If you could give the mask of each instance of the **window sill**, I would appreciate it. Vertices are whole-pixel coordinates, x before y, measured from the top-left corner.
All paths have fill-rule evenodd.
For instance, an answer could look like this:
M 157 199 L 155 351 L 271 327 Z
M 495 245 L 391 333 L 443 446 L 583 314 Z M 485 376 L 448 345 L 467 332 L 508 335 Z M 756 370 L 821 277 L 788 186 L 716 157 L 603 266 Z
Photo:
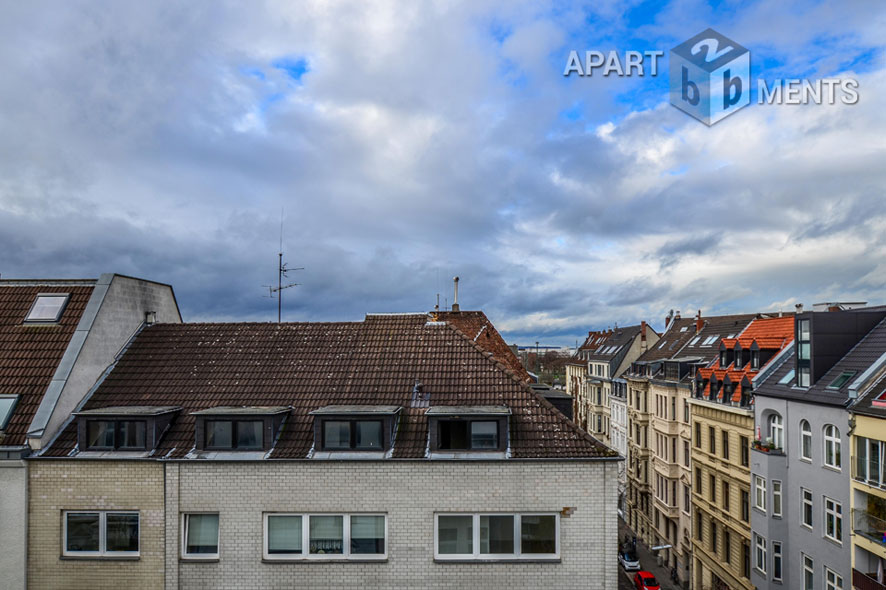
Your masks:
M 60 555 L 60 560 L 71 561 L 140 561 L 140 556 L 121 556 L 99 555 L 94 556 L 84 555 Z
M 180 562 L 191 563 L 216 563 L 220 562 L 219 557 L 204 558 L 190 557 L 180 557 L 179 560 Z
M 468 564 L 472 563 L 479 564 L 508 563 L 525 563 L 529 564 L 536 563 L 561 563 L 561 558 L 516 558 L 510 559 L 506 558 L 484 559 L 445 559 L 435 558 L 433 562 L 443 564 Z
M 843 543 L 842 542 L 830 537 L 824 535 L 823 539 L 828 542 L 838 547 L 843 547 Z
M 272 564 L 285 564 L 308 563 L 318 563 L 322 564 L 339 563 L 388 563 L 390 559 L 386 558 L 371 558 L 325 559 L 303 558 L 296 558 L 274 559 L 263 558 L 261 563 Z
M 842 468 L 824 464 L 823 463 L 822 468 L 836 473 L 842 473 Z

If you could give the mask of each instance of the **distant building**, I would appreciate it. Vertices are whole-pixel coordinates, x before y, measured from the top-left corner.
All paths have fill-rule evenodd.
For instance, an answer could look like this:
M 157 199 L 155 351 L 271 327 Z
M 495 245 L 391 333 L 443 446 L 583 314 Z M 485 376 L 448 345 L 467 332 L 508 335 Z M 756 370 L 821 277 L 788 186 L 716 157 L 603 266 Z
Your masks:
M 614 589 L 617 585 L 617 454 L 570 422 L 478 342 L 485 337 L 434 314 L 368 315 L 363 322 L 279 324 L 194 324 L 149 326 L 139 333 L 54 442 L 30 463 L 29 579 L 32 586 L 105 587 L 185 588 L 226 587 L 481 587 Z
M 26 563 L 28 496 L 28 464 L 24 459 L 48 445 L 75 408 L 133 335 L 146 325 L 159 322 L 178 323 L 181 319 L 171 286 L 113 274 L 105 274 L 96 280 L 0 280 L 0 530 L 3 536 L 3 549 L 0 553 L 1 585 L 5 590 L 39 586 L 25 579 Z M 51 549 L 57 552 L 57 542 Z

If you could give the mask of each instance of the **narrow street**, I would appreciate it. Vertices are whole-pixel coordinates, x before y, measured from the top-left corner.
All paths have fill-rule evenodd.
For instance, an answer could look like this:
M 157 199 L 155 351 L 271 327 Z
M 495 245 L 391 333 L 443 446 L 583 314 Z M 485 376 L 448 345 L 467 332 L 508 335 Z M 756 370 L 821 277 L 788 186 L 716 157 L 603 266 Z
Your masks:
M 638 539 L 636 551 L 641 565 L 642 570 L 648 571 L 654 575 L 661 586 L 662 590 L 681 590 L 680 586 L 672 582 L 670 576 L 670 570 L 666 568 L 658 566 L 656 556 L 643 542 Z M 619 583 L 618 590 L 634 590 L 633 581 L 634 572 L 626 572 L 619 563 Z M 633 536 L 633 534 L 624 522 L 619 518 L 619 543 L 627 536 Z

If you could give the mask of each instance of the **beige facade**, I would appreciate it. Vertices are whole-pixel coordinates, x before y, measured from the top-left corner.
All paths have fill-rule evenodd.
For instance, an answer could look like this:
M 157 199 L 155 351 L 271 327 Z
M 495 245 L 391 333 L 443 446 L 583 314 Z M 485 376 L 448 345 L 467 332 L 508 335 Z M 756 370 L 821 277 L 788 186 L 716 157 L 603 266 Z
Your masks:
M 653 504 L 651 519 L 653 532 L 651 542 L 655 546 L 671 544 L 671 548 L 662 550 L 659 554 L 661 561 L 669 567 L 677 567 L 682 579 L 687 578 L 691 561 L 690 508 L 687 502 L 691 484 L 690 473 L 690 413 L 689 408 L 690 388 L 685 384 L 654 380 L 649 385 L 650 420 L 651 478 Z
M 693 397 L 690 402 L 693 438 L 691 446 L 692 484 L 692 502 L 693 588 L 700 590 L 715 589 L 754 590 L 750 578 L 751 539 L 750 532 L 750 445 L 754 431 L 754 413 L 752 409 L 726 405 Z
M 649 383 L 647 379 L 626 375 L 627 385 L 628 426 L 627 505 L 626 520 L 628 525 L 640 539 L 649 544 L 652 540 L 652 497 L 651 493 L 652 469 L 651 453 L 648 441 L 650 436 Z
M 164 534 L 164 465 L 154 461 L 50 460 L 35 460 L 29 465 L 28 587 L 38 589 L 118 589 L 125 586 L 126 590 L 163 588 L 165 547 Z M 137 556 L 124 558 L 68 557 L 62 555 L 64 512 L 71 511 L 137 511 L 139 515 L 139 548 Z
M 851 434 L 852 475 L 851 488 L 852 547 L 851 551 L 853 587 L 868 590 L 885 590 L 886 584 L 877 581 L 878 572 L 886 569 L 886 497 L 886 474 L 883 465 L 883 458 L 886 454 L 886 418 L 854 414 L 855 426 Z

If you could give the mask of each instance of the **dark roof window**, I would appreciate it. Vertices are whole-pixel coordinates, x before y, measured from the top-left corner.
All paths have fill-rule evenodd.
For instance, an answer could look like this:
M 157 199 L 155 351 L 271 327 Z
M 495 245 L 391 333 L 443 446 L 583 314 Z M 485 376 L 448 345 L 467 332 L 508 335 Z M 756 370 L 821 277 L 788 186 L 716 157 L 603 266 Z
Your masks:
M 12 415 L 17 403 L 19 396 L 17 395 L 0 395 L 0 430 L 4 430 L 6 427 Z
M 435 406 L 426 411 L 429 421 L 429 440 L 431 452 L 456 453 L 486 452 L 501 453 L 507 449 L 508 429 L 510 409 L 506 406 Z
M 59 321 L 70 297 L 68 293 L 54 293 L 50 294 L 38 294 L 27 315 L 24 322 L 39 323 L 55 323 Z
M 856 373 L 856 371 L 844 371 L 830 383 L 827 387 L 829 389 L 839 389 L 845 385 Z
M 292 408 L 288 406 L 219 406 L 190 413 L 196 418 L 195 434 L 196 438 L 196 450 L 201 451 L 266 451 L 271 448 L 284 418 Z
M 171 421 L 181 408 L 172 406 L 139 406 L 121 407 L 117 406 L 78 412 L 74 414 L 78 421 L 78 434 L 80 449 L 88 451 L 145 451 L 153 449 Z
M 395 428 L 394 421 L 401 410 L 401 406 L 387 405 L 330 405 L 309 412 L 314 418 L 314 448 L 321 453 L 346 453 L 355 452 L 364 454 L 374 452 L 386 452 L 391 448 L 393 435 Z

